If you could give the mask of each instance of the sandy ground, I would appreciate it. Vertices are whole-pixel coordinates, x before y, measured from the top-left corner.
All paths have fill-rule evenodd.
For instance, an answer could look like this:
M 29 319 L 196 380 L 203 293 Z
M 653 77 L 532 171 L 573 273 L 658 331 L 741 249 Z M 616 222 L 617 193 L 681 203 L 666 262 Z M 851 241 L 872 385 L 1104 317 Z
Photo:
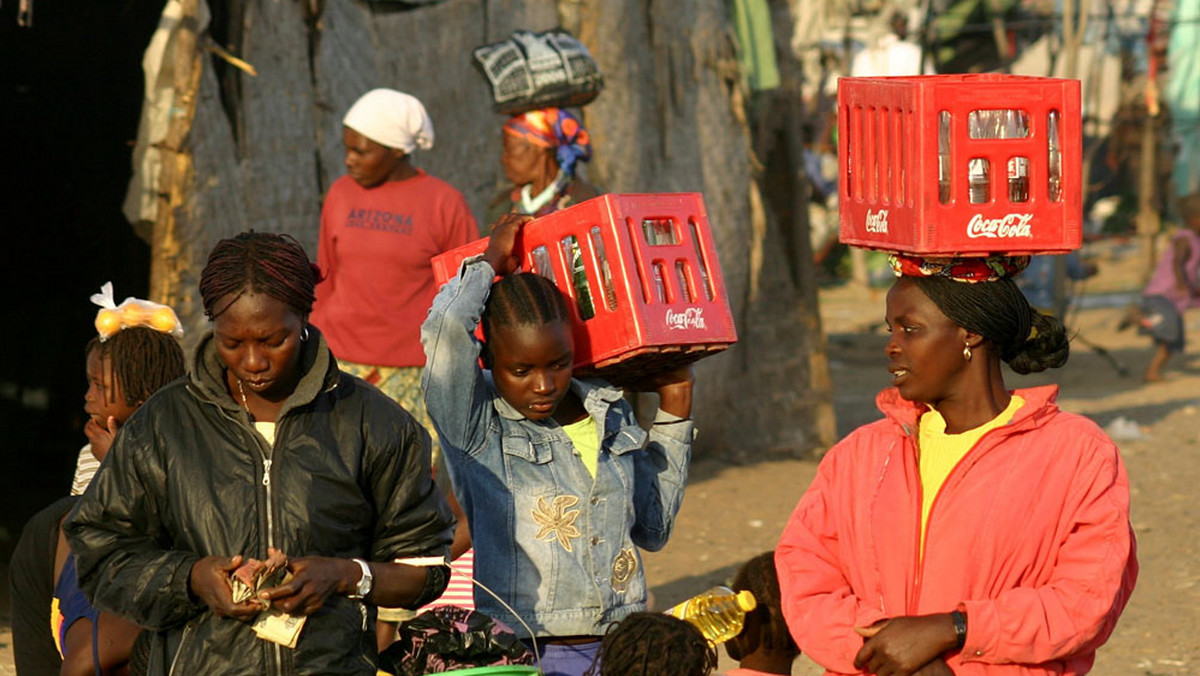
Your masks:
M 1112 639 L 1100 650 L 1093 674 L 1100 676 L 1162 676 L 1200 673 L 1200 640 L 1193 629 L 1200 624 L 1200 559 L 1197 555 L 1200 511 L 1195 502 L 1200 472 L 1200 313 L 1187 317 L 1193 344 L 1184 356 L 1173 361 L 1174 375 L 1165 382 L 1146 385 L 1139 378 L 1150 355 L 1148 339 L 1114 329 L 1122 312 L 1119 294 L 1135 291 L 1142 258 L 1136 248 L 1107 244 L 1091 248 L 1102 269 L 1083 291 L 1089 304 L 1101 305 L 1069 314 L 1069 324 L 1077 334 L 1069 364 L 1047 376 L 1007 377 L 1010 387 L 1058 382 L 1061 386 L 1060 403 L 1065 409 L 1087 415 L 1115 432 L 1124 429 L 1118 442 L 1128 467 L 1133 495 L 1133 523 L 1137 531 L 1141 572 L 1137 589 Z M 696 462 L 673 539 L 663 551 L 646 555 L 645 564 L 658 608 L 664 608 L 731 577 L 738 564 L 756 553 L 773 548 L 790 512 L 815 473 L 813 460 L 773 460 L 741 465 L 712 461 Z M 843 433 L 879 416 L 873 407 L 874 394 L 888 383 L 883 360 L 884 334 L 878 330 L 883 314 L 883 291 L 840 287 L 822 291 L 821 310 L 829 345 L 839 430 Z M 0 676 L 13 674 L 8 626 L 0 626 Z M 796 664 L 795 675 L 821 672 L 804 658 Z M 7 610 L 0 608 L 0 621 L 7 625 Z M 721 668 L 733 666 L 723 654 Z M 1130 375 L 1121 376 L 1113 360 Z

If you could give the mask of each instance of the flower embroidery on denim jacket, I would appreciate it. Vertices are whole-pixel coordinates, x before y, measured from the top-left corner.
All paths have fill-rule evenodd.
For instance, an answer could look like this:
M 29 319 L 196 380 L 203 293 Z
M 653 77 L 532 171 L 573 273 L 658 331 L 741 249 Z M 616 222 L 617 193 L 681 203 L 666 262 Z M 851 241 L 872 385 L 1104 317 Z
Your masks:
M 633 548 L 626 548 L 621 550 L 613 562 L 611 580 L 611 586 L 616 593 L 624 593 L 638 569 L 638 560 Z
M 580 537 L 581 533 L 578 528 L 574 525 L 580 513 L 579 509 L 571 510 L 579 501 L 578 496 L 566 495 L 561 495 L 554 498 L 552 503 L 548 503 L 544 497 L 539 497 L 536 508 L 531 513 L 534 520 L 540 527 L 535 536 L 539 540 L 556 540 L 568 552 L 573 552 L 571 539 Z

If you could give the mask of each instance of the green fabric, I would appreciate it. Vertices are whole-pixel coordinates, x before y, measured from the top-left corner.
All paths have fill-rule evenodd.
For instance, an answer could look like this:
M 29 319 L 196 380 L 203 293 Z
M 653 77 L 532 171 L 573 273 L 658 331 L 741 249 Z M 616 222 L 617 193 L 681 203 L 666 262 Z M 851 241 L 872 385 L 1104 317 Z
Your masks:
M 780 77 L 776 58 L 771 15 L 767 0 L 731 0 L 734 26 L 739 48 L 738 60 L 744 86 L 750 91 L 762 91 L 780 87 Z
M 1168 50 L 1169 73 L 1163 97 L 1169 106 L 1175 139 L 1179 144 L 1173 179 L 1176 195 L 1183 196 L 1200 190 L 1200 0 L 1179 0 L 1174 12 Z

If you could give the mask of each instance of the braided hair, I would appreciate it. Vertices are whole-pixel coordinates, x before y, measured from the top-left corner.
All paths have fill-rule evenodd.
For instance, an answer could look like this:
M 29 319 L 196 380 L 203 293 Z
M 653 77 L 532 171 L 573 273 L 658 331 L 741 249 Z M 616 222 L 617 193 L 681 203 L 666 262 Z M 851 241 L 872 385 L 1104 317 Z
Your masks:
M 495 328 L 501 326 L 507 327 L 533 325 L 543 325 L 557 321 L 570 322 L 571 318 L 566 300 L 562 292 L 547 277 L 531 272 L 524 272 L 505 276 L 493 285 L 482 315 L 484 339 L 488 340 Z
M 147 399 L 160 388 L 183 375 L 185 371 L 185 362 L 182 350 L 175 337 L 148 327 L 138 326 L 122 329 L 103 342 L 98 335 L 90 340 L 85 349 L 85 355 L 90 355 L 94 349 L 102 364 L 106 358 L 108 371 L 105 375 L 110 383 L 119 384 L 127 406 L 136 406 Z
M 1057 318 L 1043 314 L 1032 308 L 1013 280 L 1008 277 L 993 281 L 966 283 L 939 276 L 911 278 L 951 321 L 969 331 L 980 335 L 995 347 L 1002 361 L 1006 362 L 1017 374 L 1026 374 L 1063 366 L 1069 357 L 1069 340 L 1064 326 Z
M 717 656 L 714 648 L 697 628 L 686 621 L 662 613 L 638 612 L 630 615 L 612 627 L 603 638 L 597 659 L 587 673 L 591 676 L 707 676 L 717 667 Z
M 782 610 L 781 595 L 774 560 L 774 551 L 767 551 L 752 558 L 742 565 L 736 574 L 731 586 L 736 591 L 748 590 L 753 594 L 757 602 L 757 606 L 750 614 L 758 617 L 761 629 L 759 640 L 762 647 L 774 651 L 786 651 L 791 659 L 801 654 L 789 631 Z
M 315 286 L 322 278 L 318 267 L 310 261 L 302 246 L 291 235 L 251 231 L 218 241 L 210 254 L 200 279 L 199 288 L 206 316 L 211 320 L 219 316 L 246 293 L 261 293 L 281 301 L 304 318 L 310 314 L 315 300 Z

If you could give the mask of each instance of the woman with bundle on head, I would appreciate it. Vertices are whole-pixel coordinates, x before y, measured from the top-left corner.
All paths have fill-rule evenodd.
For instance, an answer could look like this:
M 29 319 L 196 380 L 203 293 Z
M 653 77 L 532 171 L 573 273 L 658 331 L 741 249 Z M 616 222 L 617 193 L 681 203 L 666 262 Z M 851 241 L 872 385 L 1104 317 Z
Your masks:
M 886 322 L 891 336 L 885 348 L 893 385 L 876 398 L 885 419 L 862 426 L 830 450 L 790 519 L 776 552 L 784 613 L 798 646 L 830 673 L 887 675 L 1084 674 L 1091 669 L 1097 648 L 1108 639 L 1132 591 L 1138 570 L 1129 513 L 1129 482 L 1115 444 L 1089 419 L 1061 411 L 1055 404 L 1057 386 L 1010 390 L 1004 384 L 1002 361 L 1020 375 L 1063 365 L 1068 358 L 1069 342 L 1061 322 L 1031 309 L 1011 277 L 1028 261 L 1025 257 L 937 261 L 898 256 L 892 262 L 899 278 L 887 295 Z
M 577 175 L 578 163 L 590 161 L 592 150 L 589 135 L 579 119 L 566 109 L 545 108 L 530 111 L 510 117 L 503 127 L 501 164 L 506 178 L 512 185 L 492 198 L 487 211 L 488 223 L 495 223 L 504 213 L 511 212 L 539 217 L 598 196 L 602 193 L 598 188 Z
M 270 673 L 375 674 L 376 650 L 373 620 L 375 605 L 416 607 L 436 597 L 446 584 L 446 566 L 417 567 L 394 562 L 401 557 L 446 557 L 454 522 L 430 475 L 427 432 L 395 402 L 339 369 L 319 330 L 307 323 L 319 274 L 295 239 L 283 235 L 249 232 L 217 243 L 200 278 L 200 294 L 214 329 L 200 340 L 191 359 L 189 376 L 163 388 L 130 418 L 65 528 L 77 558 L 80 585 L 99 605 L 156 632 L 149 673 Z M 264 560 L 280 573 L 267 581 L 251 576 Z M 232 578 L 248 587 L 244 600 L 234 601 Z

